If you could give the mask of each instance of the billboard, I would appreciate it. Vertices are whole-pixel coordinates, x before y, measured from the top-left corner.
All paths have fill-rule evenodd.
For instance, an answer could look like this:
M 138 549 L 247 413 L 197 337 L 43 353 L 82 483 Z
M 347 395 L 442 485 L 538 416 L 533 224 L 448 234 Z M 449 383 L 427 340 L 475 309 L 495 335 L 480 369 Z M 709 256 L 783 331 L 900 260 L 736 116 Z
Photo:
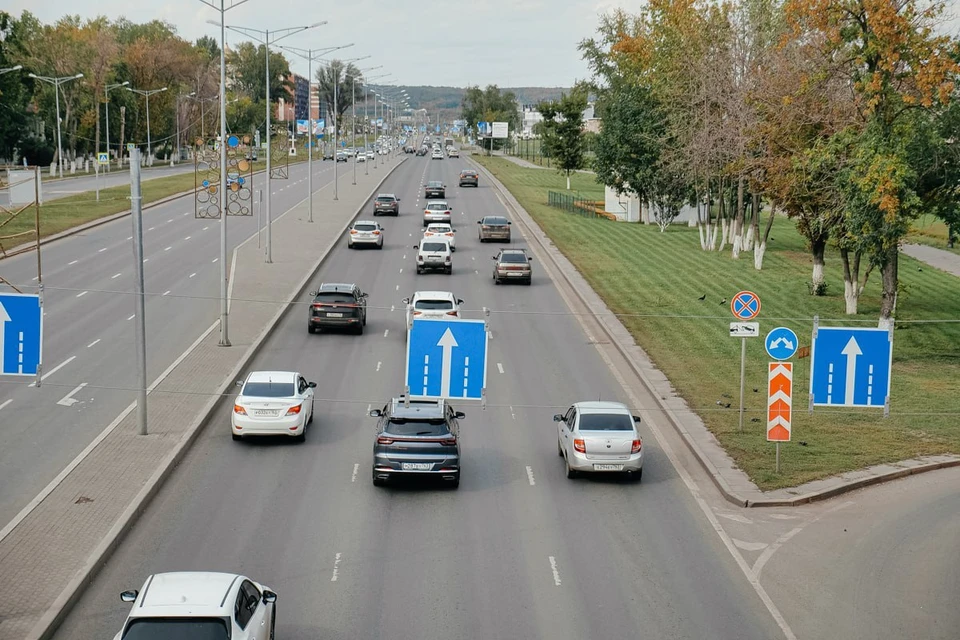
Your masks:
M 309 120 L 296 120 L 296 133 L 299 135 L 306 135 L 309 131 Z
M 482 137 L 483 136 L 489 136 L 492 132 L 491 123 L 487 122 L 478 122 L 477 125 L 478 135 Z
M 508 137 L 508 122 L 492 122 L 492 138 L 504 139 Z

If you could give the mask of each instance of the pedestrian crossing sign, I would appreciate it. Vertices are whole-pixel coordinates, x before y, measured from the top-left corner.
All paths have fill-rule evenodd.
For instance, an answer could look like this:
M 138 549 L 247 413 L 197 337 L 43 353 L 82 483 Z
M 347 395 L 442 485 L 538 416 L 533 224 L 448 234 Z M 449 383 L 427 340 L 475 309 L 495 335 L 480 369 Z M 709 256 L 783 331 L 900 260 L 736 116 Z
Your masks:
M 100 152 L 102 153 L 98 153 L 98 165 L 105 165 L 109 164 L 109 158 L 108 153 L 104 152 Z

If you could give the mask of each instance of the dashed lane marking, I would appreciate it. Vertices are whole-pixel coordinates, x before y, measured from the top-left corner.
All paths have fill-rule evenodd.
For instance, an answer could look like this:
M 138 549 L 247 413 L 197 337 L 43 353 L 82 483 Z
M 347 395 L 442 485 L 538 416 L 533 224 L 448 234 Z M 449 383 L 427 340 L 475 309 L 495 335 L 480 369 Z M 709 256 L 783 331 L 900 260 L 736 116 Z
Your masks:
M 90 348 L 94 346 L 100 342 L 102 340 L 98 338 L 98 339 L 87 345 L 87 348 Z
M 121 276 L 123 274 L 121 273 L 117 273 L 111 277 L 111 279 L 115 279 Z
M 561 586 L 561 580 L 556 560 L 554 556 L 549 556 L 549 560 L 555 585 L 556 586 Z

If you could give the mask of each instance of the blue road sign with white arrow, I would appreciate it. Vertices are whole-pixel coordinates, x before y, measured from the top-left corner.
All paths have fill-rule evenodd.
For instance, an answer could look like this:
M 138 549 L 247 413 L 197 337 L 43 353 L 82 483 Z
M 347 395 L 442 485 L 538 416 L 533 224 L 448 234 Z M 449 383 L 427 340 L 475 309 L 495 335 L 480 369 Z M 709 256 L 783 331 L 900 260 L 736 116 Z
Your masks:
M 785 327 L 777 327 L 769 332 L 765 340 L 765 347 L 767 352 L 770 357 L 776 360 L 786 360 L 791 358 L 796 352 L 798 348 L 798 339 L 796 333 L 790 329 Z
M 30 294 L 4 293 L 0 295 L 0 375 L 15 375 L 31 376 L 36 375 L 41 361 L 42 345 L 42 309 L 39 296 Z
M 814 406 L 864 407 L 882 408 L 888 403 L 890 394 L 892 359 L 892 335 L 889 330 L 878 328 L 849 328 L 817 327 L 812 344 L 810 390 Z
M 406 385 L 411 396 L 431 398 L 453 398 L 482 399 L 486 383 L 487 335 L 485 322 L 481 320 L 468 320 L 414 319 L 407 341 Z

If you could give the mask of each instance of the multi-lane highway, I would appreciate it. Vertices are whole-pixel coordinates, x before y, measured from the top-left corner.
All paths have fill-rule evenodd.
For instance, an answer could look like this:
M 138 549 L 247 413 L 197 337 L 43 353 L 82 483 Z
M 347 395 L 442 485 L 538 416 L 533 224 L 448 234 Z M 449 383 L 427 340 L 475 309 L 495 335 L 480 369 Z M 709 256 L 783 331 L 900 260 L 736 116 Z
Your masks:
M 134 325 L 132 226 L 129 218 L 123 218 L 42 247 L 44 298 L 43 382 L 40 389 L 28 387 L 33 379 L 3 378 L 0 385 L 0 501 L 0 529 L 5 525 L 133 400 L 131 380 L 135 380 Z M 195 219 L 192 195 L 144 211 L 144 239 L 148 381 L 153 382 L 219 315 L 219 221 Z M 307 197 L 307 164 L 291 165 L 288 180 L 274 180 L 272 210 L 276 216 Z M 0 261 L 0 275 L 27 291 L 36 285 L 36 254 L 32 252 Z M 258 219 L 254 217 L 228 217 L 228 243 L 230 249 L 257 233 Z M 333 180 L 333 163 L 315 162 L 313 186 L 318 191 Z M 315 195 L 314 216 L 322 218 L 325 204 L 332 196 L 332 187 Z M 340 176 L 340 189 L 350 184 L 350 175 Z M 254 178 L 254 189 L 262 186 L 262 173 Z
M 99 176 L 83 174 L 77 177 L 70 177 L 66 174 L 63 180 L 50 180 L 41 178 L 42 186 L 42 200 L 47 201 L 89 192 L 92 196 L 97 187 L 97 181 L 101 189 L 129 184 L 129 168 L 119 169 L 115 167 L 109 172 L 101 171 Z M 145 181 L 194 171 L 193 163 L 183 163 L 172 167 L 168 165 L 144 168 L 141 173 L 141 180 Z
M 614 638 L 619 637 L 772 639 L 784 636 L 652 436 L 643 440 L 647 456 L 642 484 L 607 478 L 567 480 L 557 453 L 553 415 L 576 400 L 624 398 L 618 383 L 536 260 L 533 286 L 493 286 L 490 259 L 498 247 L 477 242 L 476 220 L 483 214 L 505 213 L 490 187 L 458 189 L 456 173 L 470 161 L 415 158 L 398 168 L 381 189 L 401 196 L 401 217 L 383 219 L 387 237 L 383 251 L 349 251 L 342 242 L 323 266 L 317 281 L 357 282 L 371 297 L 366 335 L 307 334 L 304 311 L 292 310 L 277 328 L 250 368 L 299 370 L 317 384 L 316 419 L 303 445 L 285 441 L 233 442 L 229 435 L 229 403 L 223 405 L 185 459 L 80 599 L 55 636 L 63 639 L 109 637 L 118 630 L 129 608 L 116 595 L 123 589 L 138 588 L 149 573 L 182 570 L 220 570 L 246 573 L 279 591 L 277 638 Z M 422 289 L 451 290 L 464 300 L 465 317 L 480 318 L 484 307 L 491 309 L 487 409 L 462 403 L 463 476 L 458 491 L 422 484 L 376 488 L 370 480 L 374 422 L 366 413 L 402 390 L 405 336 L 402 298 Z M 434 179 L 445 180 L 458 234 L 453 275 L 416 275 L 414 246 L 421 237 L 422 183 Z M 79 337 L 67 331 L 58 357 L 84 356 L 83 366 L 62 369 L 65 381 L 121 379 L 130 371 L 121 354 L 99 360 L 84 344 L 123 331 L 124 310 L 99 314 L 99 306 L 133 307 L 127 300 L 91 304 L 72 291 L 58 296 L 64 318 L 122 316 L 104 331 Z M 185 298 L 152 323 L 151 348 L 174 352 L 179 316 L 213 316 L 215 302 Z M 147 282 L 151 290 L 184 287 L 190 271 L 210 266 L 208 256 L 188 267 L 193 252 L 186 251 L 167 268 L 165 284 Z M 183 230 L 175 214 L 153 218 L 178 229 L 162 241 L 151 241 L 150 262 L 165 260 L 163 246 L 206 231 Z M 87 256 L 101 247 L 82 240 L 74 244 Z M 162 312 L 171 300 L 162 296 L 151 303 Z M 110 378 L 99 371 L 112 366 L 121 369 Z M 515 227 L 514 245 L 525 244 Z

